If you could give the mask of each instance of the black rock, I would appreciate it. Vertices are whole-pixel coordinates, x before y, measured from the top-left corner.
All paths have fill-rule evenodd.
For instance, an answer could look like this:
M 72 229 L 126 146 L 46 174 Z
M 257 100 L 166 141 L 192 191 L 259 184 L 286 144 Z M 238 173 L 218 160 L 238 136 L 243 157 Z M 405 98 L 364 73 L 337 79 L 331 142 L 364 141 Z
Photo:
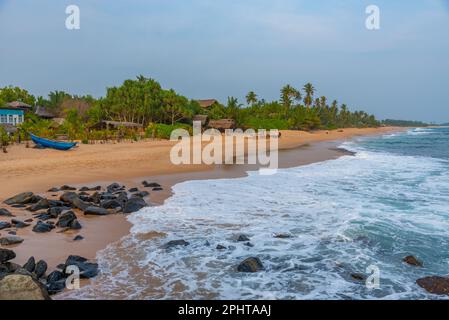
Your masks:
M 238 234 L 237 241 L 240 242 L 250 241 L 249 237 L 245 236 L 247 235 L 241 234 L 239 236 Z
M 2 216 L 11 217 L 12 215 L 10 211 L 6 209 L 2 208 L 0 208 L 0 216 Z
M 50 203 L 47 199 L 43 199 L 29 207 L 28 210 L 33 212 L 36 211 L 44 209 L 46 209 L 50 208 Z
M 105 209 L 114 209 L 122 206 L 122 205 L 119 201 L 115 200 L 106 200 L 101 203 L 101 207 Z
M 353 280 L 358 281 L 364 281 L 366 277 L 365 276 L 365 275 L 358 273 L 351 273 L 350 275 Z
M 141 191 L 139 192 L 134 194 L 133 196 L 141 197 L 142 198 L 146 197 L 150 195 L 150 193 L 146 191 Z
M 16 228 L 24 228 L 30 226 L 30 224 L 24 222 L 17 219 L 12 219 L 11 222 Z
M 70 229 L 77 230 L 82 229 L 82 227 L 78 220 L 76 219 L 72 221 L 69 226 Z
M 47 214 L 51 216 L 53 218 L 58 218 L 59 215 L 64 211 L 70 210 L 70 208 L 68 207 L 52 207 L 47 210 Z
M 59 227 L 64 228 L 69 227 L 72 222 L 77 219 L 77 217 L 73 211 L 69 211 L 65 212 L 60 215 L 58 220 L 56 224 Z
M 32 272 L 34 272 L 36 265 L 34 257 L 30 257 L 28 260 L 23 266 L 24 269 L 31 273 Z
M 9 231 L 8 234 L 12 235 L 16 235 L 17 234 L 16 231 Z
M 226 247 L 222 245 L 218 244 L 220 245 L 217 245 L 216 249 L 218 250 L 222 250 L 226 249 Z
M 181 246 L 188 246 L 190 243 L 184 240 L 172 240 L 162 246 L 162 248 L 166 249 L 170 249 L 174 247 Z
M 113 183 L 111 184 L 106 188 L 108 192 L 112 193 L 117 191 L 123 188 L 120 184 L 116 183 Z
M 91 191 L 100 191 L 101 190 L 101 186 L 96 186 L 89 189 Z
M 79 263 L 87 262 L 87 259 L 83 257 L 75 255 L 70 255 L 67 259 L 65 263 L 65 266 L 73 265 L 77 265 Z
M 52 188 L 47 191 L 48 192 L 59 192 L 60 191 L 59 188 L 54 187 Z
M 13 245 L 22 243 L 24 240 L 24 239 L 19 237 L 15 235 L 8 235 L 10 236 L 1 237 L 0 240 L 0 245 L 5 246 Z
M 75 191 L 76 189 L 77 188 L 66 185 L 63 185 L 60 189 L 62 191 Z
M 251 242 L 247 242 L 243 245 L 250 247 L 254 247 L 254 243 L 253 245 Z
M 36 276 L 38 279 L 42 277 L 45 273 L 46 272 L 48 267 L 46 262 L 43 260 L 39 260 L 41 261 L 38 261 L 35 268 L 35 272 Z
M 0 230 L 6 229 L 11 227 L 12 225 L 10 223 L 6 222 L 0 221 Z
M 63 291 L 66 287 L 66 281 L 65 279 L 61 279 L 63 280 L 55 281 L 51 282 L 47 284 L 46 288 L 49 295 L 53 295 Z
M 151 191 L 161 191 L 164 189 L 161 187 L 156 187 L 151 189 L 153 190 Z
M 277 233 L 273 235 L 274 238 L 285 239 L 291 238 L 294 237 L 290 234 L 286 233 Z
M 144 187 L 150 188 L 154 188 L 161 187 L 161 185 L 157 183 L 153 182 L 150 183 L 146 181 L 143 181 L 142 183 Z
M 0 264 L 4 263 L 15 258 L 16 256 L 15 252 L 11 250 L 5 249 L 0 248 Z
M 127 191 L 131 193 L 138 192 L 139 192 L 139 189 L 137 188 L 131 188 Z
M 238 265 L 237 270 L 240 272 L 256 272 L 260 271 L 264 269 L 264 267 L 260 259 L 256 257 L 251 257 L 246 259 Z
M 55 228 L 52 224 L 46 223 L 39 221 L 38 221 L 36 225 L 33 227 L 32 231 L 38 233 L 42 233 L 49 232 L 53 229 Z
M 34 216 L 38 219 L 45 221 L 51 219 L 52 219 L 54 218 L 50 215 L 46 213 L 44 214 L 40 214 L 36 216 Z
M 404 262 L 410 265 L 418 267 L 422 267 L 423 265 L 422 261 L 418 260 L 416 257 L 412 256 L 408 256 L 403 259 Z
M 24 204 L 13 204 L 15 205 L 11 205 L 11 207 L 16 208 L 24 208 L 27 206 Z
M 437 276 L 429 276 L 427 277 L 421 278 L 416 281 L 416 283 L 430 293 L 434 294 L 443 295 L 449 295 L 449 278 L 445 277 Z
M 123 212 L 126 213 L 132 213 L 137 211 L 147 206 L 147 204 L 142 198 L 136 197 L 137 198 L 132 198 L 127 201 L 123 209 Z
M 84 239 L 84 237 L 80 235 L 79 235 L 75 236 L 76 237 L 72 240 L 76 241 L 79 241 Z
M 65 275 L 60 271 L 56 270 L 47 275 L 47 283 L 50 283 L 59 281 L 65 278 Z
M 65 264 L 61 263 L 62 264 L 58 264 L 56 267 L 57 269 L 64 270 L 65 266 Z
M 73 192 L 65 192 L 60 196 L 60 200 L 66 203 L 72 204 L 73 200 L 77 198 L 79 198 L 78 197 L 77 193 Z
M 117 198 L 116 196 L 111 193 L 107 192 L 100 194 L 100 200 L 113 200 Z
M 87 261 L 87 259 L 79 256 L 75 256 L 73 255 L 68 257 L 66 261 L 64 270 L 69 266 L 76 266 L 79 268 L 80 272 L 80 277 L 83 278 L 90 278 L 95 277 L 98 273 L 99 272 L 97 263 L 92 263 Z
M 34 194 L 31 192 L 25 192 L 20 194 L 19 194 L 4 201 L 4 203 L 9 205 L 18 204 L 25 204 L 30 203 L 33 199 Z
M 82 187 L 78 190 L 81 192 L 91 191 L 89 190 L 91 189 L 85 186 L 83 187 Z
M 55 200 L 52 199 L 48 200 L 48 201 L 51 208 L 54 207 L 64 207 L 64 202 L 60 200 Z
M 109 213 L 107 209 L 102 208 L 94 206 L 89 206 L 84 210 L 84 214 L 87 215 L 100 215 L 100 216 L 104 215 L 108 215 Z

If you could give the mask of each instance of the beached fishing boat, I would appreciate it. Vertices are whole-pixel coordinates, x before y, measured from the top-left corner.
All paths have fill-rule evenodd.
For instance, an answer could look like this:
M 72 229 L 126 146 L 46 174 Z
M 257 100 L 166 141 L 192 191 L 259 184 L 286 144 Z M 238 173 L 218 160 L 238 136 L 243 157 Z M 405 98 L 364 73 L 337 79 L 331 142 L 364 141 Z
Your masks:
M 34 143 L 43 147 L 56 149 L 59 150 L 68 150 L 76 146 L 77 142 L 63 142 L 46 139 L 38 137 L 30 133 L 31 138 Z

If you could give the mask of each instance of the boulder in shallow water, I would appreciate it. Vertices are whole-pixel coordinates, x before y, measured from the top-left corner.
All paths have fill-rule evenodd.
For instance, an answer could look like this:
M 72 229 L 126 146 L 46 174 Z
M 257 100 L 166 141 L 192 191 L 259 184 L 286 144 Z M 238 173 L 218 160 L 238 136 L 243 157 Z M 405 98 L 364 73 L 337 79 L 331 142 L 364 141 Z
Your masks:
M 106 200 L 102 202 L 101 203 L 101 207 L 105 209 L 113 209 L 121 207 L 122 205 L 119 201 L 115 200 Z
M 163 245 L 162 248 L 166 249 L 170 249 L 179 246 L 188 246 L 190 243 L 184 240 L 172 240 Z
M 413 266 L 422 267 L 423 265 L 423 263 L 415 257 L 410 255 L 406 257 L 402 260 L 406 263 Z
M 28 275 L 16 274 L 12 274 L 6 276 L 0 280 L 0 300 L 51 300 L 45 287 L 37 281 Z
M 84 237 L 80 235 L 78 235 L 74 237 L 73 241 L 79 241 L 84 239 Z
M 430 293 L 440 295 L 449 295 L 449 278 L 445 277 L 437 276 L 429 276 L 417 280 L 416 283 Z
M 34 194 L 31 192 L 25 192 L 19 194 L 4 201 L 4 203 L 9 205 L 20 204 L 25 204 L 30 203 L 33 199 Z
M 250 238 L 244 234 L 241 234 L 236 236 L 236 241 L 241 242 L 250 241 Z
M 260 259 L 256 257 L 250 257 L 241 262 L 237 267 L 238 272 L 247 272 L 252 273 L 264 270 L 264 267 Z
M 47 285 L 46 287 L 49 295 L 53 295 L 63 291 L 66 287 L 66 279 L 62 279 L 60 280 L 47 283 Z
M 0 248 L 0 264 L 4 263 L 15 258 L 16 256 L 15 252 L 11 250 L 7 249 L 4 249 Z
M 19 244 L 23 242 L 24 240 L 23 238 L 13 235 L 8 235 L 10 236 L 1 237 L 0 240 L 0 245 L 6 246 L 10 245 Z
M 74 220 L 70 223 L 69 228 L 73 230 L 78 230 L 82 229 L 82 227 L 78 220 L 76 219 Z
M 137 211 L 147 206 L 147 203 L 142 198 L 138 197 L 134 198 L 132 198 L 128 200 L 124 206 L 123 211 L 125 213 L 132 213 Z

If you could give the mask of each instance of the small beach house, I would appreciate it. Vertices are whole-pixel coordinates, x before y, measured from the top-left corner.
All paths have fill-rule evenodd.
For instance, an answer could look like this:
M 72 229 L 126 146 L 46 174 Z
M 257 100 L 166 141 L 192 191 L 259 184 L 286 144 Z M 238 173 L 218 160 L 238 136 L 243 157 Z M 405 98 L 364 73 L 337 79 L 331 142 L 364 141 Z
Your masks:
M 24 110 L 22 109 L 6 106 L 4 107 L 0 107 L 0 124 L 9 124 L 15 126 L 16 126 L 24 122 Z

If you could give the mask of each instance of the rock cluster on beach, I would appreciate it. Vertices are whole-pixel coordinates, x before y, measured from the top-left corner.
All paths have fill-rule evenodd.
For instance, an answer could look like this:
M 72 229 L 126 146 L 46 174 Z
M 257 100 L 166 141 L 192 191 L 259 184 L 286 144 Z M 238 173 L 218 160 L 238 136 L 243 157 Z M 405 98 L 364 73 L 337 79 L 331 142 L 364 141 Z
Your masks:
M 19 229 L 30 228 L 32 232 L 38 234 L 51 232 L 56 229 L 58 233 L 70 230 L 79 230 L 83 228 L 79 220 L 79 214 L 98 216 L 133 213 L 149 205 L 145 199 L 151 194 L 147 191 L 136 188 L 130 188 L 126 192 L 126 187 L 117 183 L 112 183 L 104 188 L 100 186 L 75 188 L 67 185 L 52 188 L 47 191 L 53 196 L 48 198 L 29 192 L 22 192 L 2 202 L 11 208 L 0 208 L 0 247 L 0 299 L 49 299 L 49 296 L 64 290 L 66 280 L 69 275 L 67 266 L 75 266 L 79 268 L 81 278 L 93 278 L 99 273 L 98 265 L 82 257 L 74 255 L 69 256 L 65 262 L 59 265 L 57 270 L 47 273 L 47 263 L 42 260 L 36 262 L 34 257 L 30 257 L 22 267 L 10 261 L 16 258 L 15 252 L 4 247 L 21 245 L 25 240 L 16 234 Z M 13 213 L 18 210 L 24 210 L 32 214 L 32 218 L 21 220 L 16 218 Z M 157 183 L 144 181 L 142 184 L 144 188 L 151 188 L 151 191 L 159 191 L 163 188 Z M 79 241 L 85 238 L 79 234 L 74 237 L 72 241 Z
M 62 292 L 66 287 L 67 278 L 74 272 L 68 267 L 78 267 L 80 278 L 91 278 L 96 276 L 99 272 L 98 264 L 88 261 L 86 258 L 74 255 L 69 256 L 64 263 L 60 264 L 57 269 L 47 274 L 48 265 L 43 259 L 36 262 L 34 257 L 30 257 L 26 263 L 22 266 L 9 261 L 14 259 L 16 255 L 14 251 L 0 248 L 0 300 L 15 300 L 19 299 L 28 300 L 49 300 L 51 295 Z

